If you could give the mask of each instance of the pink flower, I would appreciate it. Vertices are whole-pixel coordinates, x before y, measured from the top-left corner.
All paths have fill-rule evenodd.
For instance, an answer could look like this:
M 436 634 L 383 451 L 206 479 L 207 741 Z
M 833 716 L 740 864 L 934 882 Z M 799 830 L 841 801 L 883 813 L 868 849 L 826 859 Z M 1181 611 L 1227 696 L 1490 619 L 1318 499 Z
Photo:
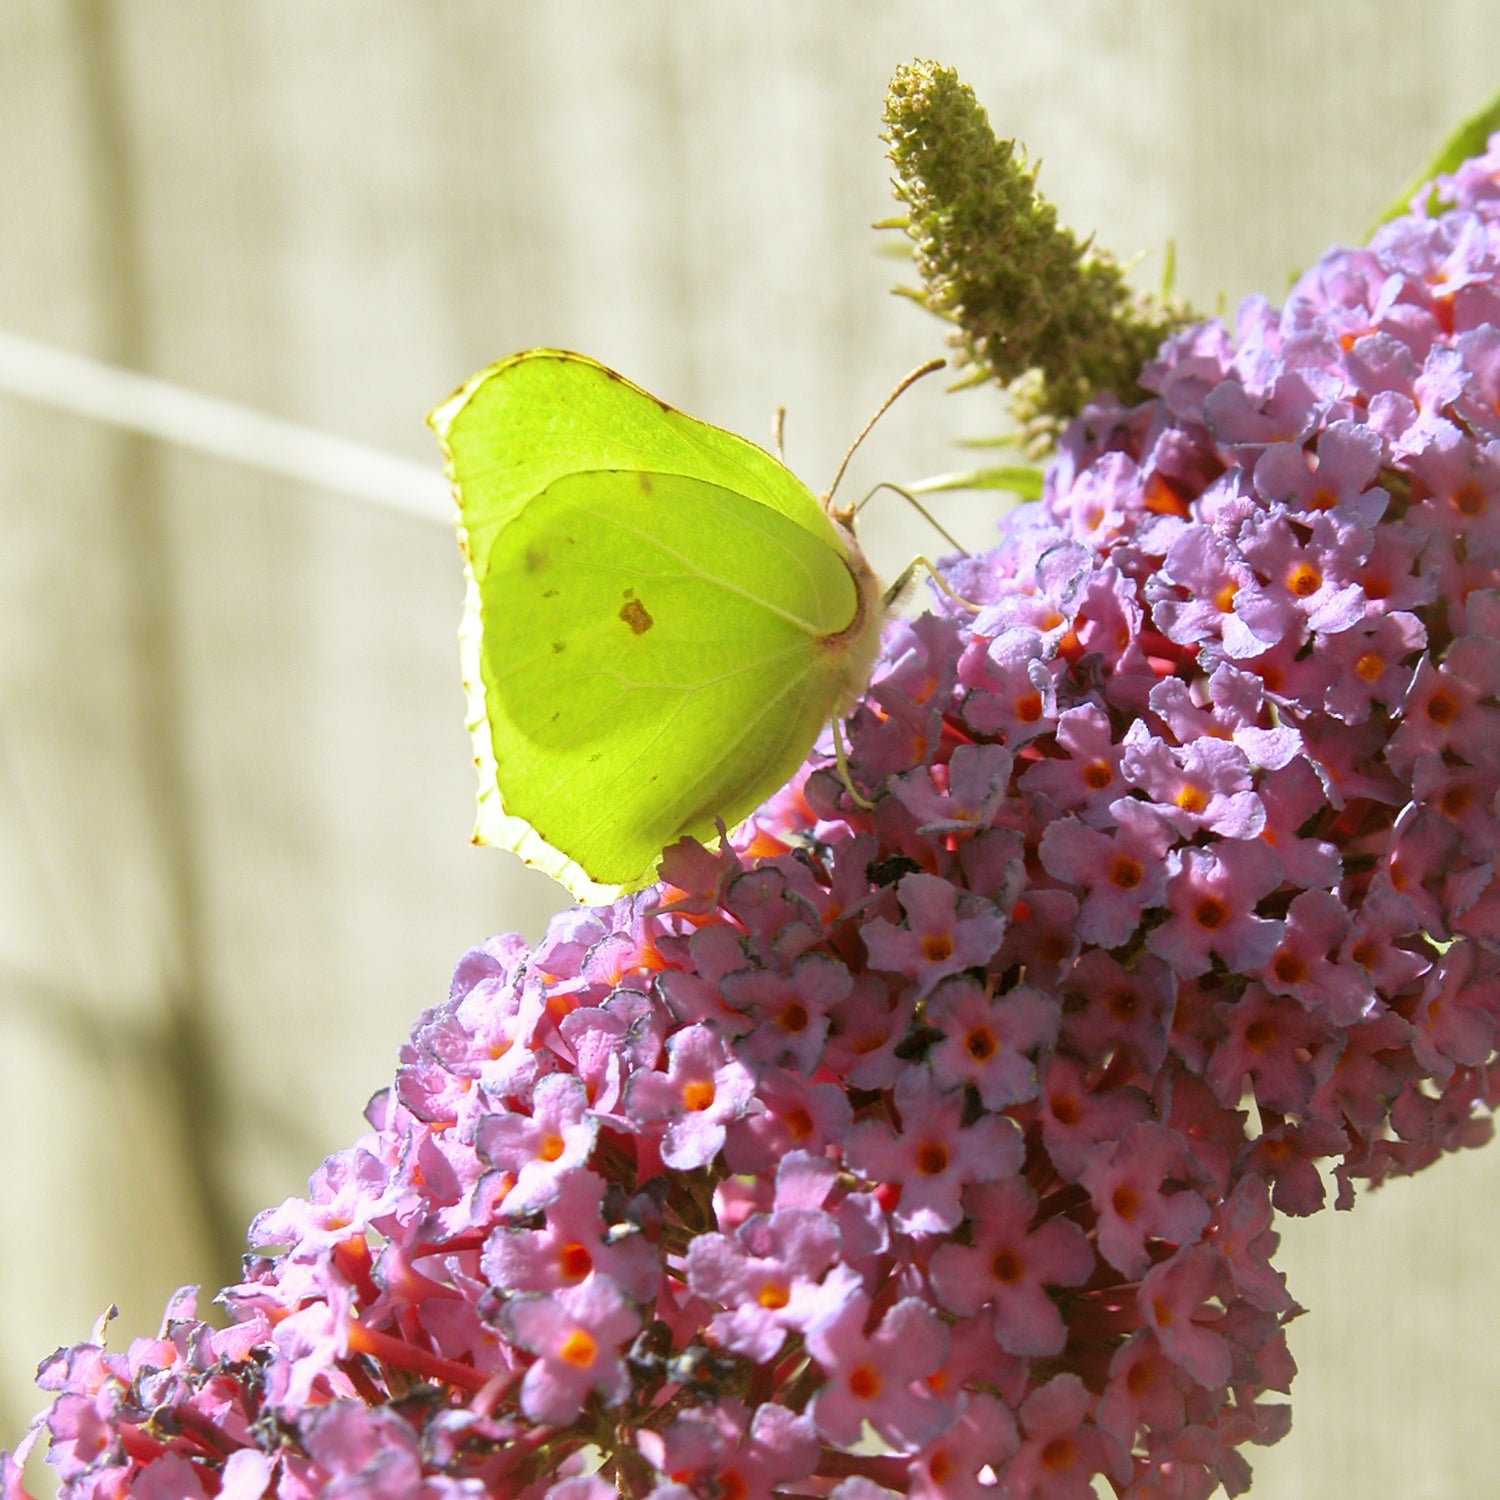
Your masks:
M 1258 1104 L 1280 1112 L 1298 1112 L 1306 1108 L 1316 1078 L 1308 1056 L 1328 1035 L 1327 1028 L 1296 1002 L 1271 995 L 1259 984 L 1250 984 L 1226 1015 L 1228 1032 L 1215 1049 L 1204 1076 L 1222 1102 L 1239 1101 L 1246 1079 L 1252 1079 Z
M 1021 1132 L 1004 1116 L 985 1116 L 966 1126 L 962 1124 L 964 1105 L 962 1093 L 941 1091 L 926 1068 L 905 1071 L 897 1082 L 894 1099 L 899 1125 L 873 1119 L 855 1125 L 844 1151 L 850 1166 L 870 1181 L 900 1189 L 892 1212 L 897 1225 L 911 1233 L 935 1233 L 955 1228 L 962 1217 L 960 1198 L 966 1183 L 992 1180 L 1019 1172 L 1023 1154 Z
M 906 921 L 901 927 L 879 918 L 865 925 L 864 936 L 872 967 L 908 975 L 917 982 L 917 996 L 926 995 L 942 978 L 985 963 L 997 949 L 1005 931 L 1005 918 L 990 905 L 960 893 L 947 879 L 923 874 L 908 874 L 901 879 L 897 888 Z
M 1047 795 L 1063 812 L 1080 807 L 1082 820 L 1096 827 L 1108 826 L 1114 819 L 1109 807 L 1126 791 L 1121 774 L 1122 747 L 1117 741 L 1108 715 L 1097 705 L 1087 704 L 1060 712 L 1055 733 L 1057 746 L 1068 753 L 1065 757 L 1039 760 L 1024 771 L 1018 783 L 1023 790 Z
M 682 1170 L 703 1166 L 712 1161 L 724 1144 L 726 1124 L 743 1116 L 754 1094 L 754 1079 L 743 1064 L 731 1059 L 721 1039 L 706 1025 L 695 1025 L 675 1034 L 668 1043 L 670 1063 L 667 1072 L 640 1072 L 633 1077 L 625 1095 L 625 1111 L 633 1121 L 647 1125 L 667 1120 L 661 1147 L 661 1158 L 667 1166 Z
M 1138 719 L 1126 733 L 1121 768 L 1126 779 L 1150 797 L 1152 809 L 1184 838 L 1204 829 L 1228 839 L 1252 839 L 1262 831 L 1265 821 L 1264 808 L 1256 791 L 1249 757 L 1236 745 L 1215 739 L 1200 739 L 1178 749 L 1170 746 Z M 1137 817 L 1134 832 L 1144 840 L 1149 824 Z M 1117 805 L 1111 809 L 1119 820 L 1122 809 Z
M 811 1075 L 819 1064 L 829 1027 L 830 1011 L 850 995 L 853 980 L 846 965 L 824 954 L 807 954 L 799 957 L 785 973 L 766 969 L 744 969 L 725 975 L 718 986 L 723 999 L 732 1009 L 752 1015 L 760 1022 L 750 1031 L 741 1048 L 741 1055 L 764 1063 L 788 1062 L 803 1076 Z
M 1068 1336 L 1062 1319 L 1045 1286 L 1076 1286 L 1088 1279 L 1095 1267 L 1094 1251 L 1075 1224 L 1059 1218 L 1034 1226 L 1036 1196 L 1024 1179 L 1012 1178 L 969 1188 L 964 1201 L 973 1226 L 970 1244 L 944 1243 L 933 1254 L 930 1271 L 934 1289 L 944 1306 L 961 1316 L 971 1316 L 987 1303 L 995 1306 L 995 1338 L 1009 1353 L 1039 1358 L 1061 1352 Z
M 783 1485 L 807 1478 L 818 1464 L 820 1445 L 810 1417 L 771 1403 L 761 1404 L 752 1415 L 739 1403 L 725 1400 L 709 1406 L 689 1407 L 662 1435 L 660 1457 L 652 1456 L 659 1470 L 680 1477 L 691 1476 L 701 1484 L 710 1484 L 727 1500 L 769 1500 Z
M 555 1073 L 541 1080 L 534 1091 L 531 1116 L 509 1113 L 487 1115 L 476 1128 L 476 1149 L 502 1171 L 515 1174 L 515 1183 L 505 1198 L 506 1213 L 517 1215 L 533 1212 L 555 1197 L 565 1176 L 588 1162 L 598 1126 L 589 1111 L 586 1088 L 578 1077 Z
M 659 1273 L 658 1258 L 639 1235 L 610 1240 L 602 1211 L 607 1184 L 594 1171 L 576 1170 L 562 1180 L 557 1193 L 545 1207 L 545 1227 L 537 1230 L 500 1225 L 491 1233 L 481 1257 L 481 1269 L 489 1283 L 514 1291 L 551 1292 L 580 1283 L 598 1269 L 639 1303 L 649 1300 L 655 1291 Z
M 1087 892 L 1078 913 L 1077 930 L 1081 939 L 1107 949 L 1122 945 L 1139 924 L 1144 909 L 1162 904 L 1168 877 L 1163 855 L 1175 840 L 1171 827 L 1146 804 L 1123 798 L 1115 803 L 1116 828 L 1106 833 L 1073 818 L 1062 818 L 1047 827 L 1038 852 L 1044 867 L 1053 876 Z
M 1007 1470 L 1007 1484 L 1033 1500 L 1091 1500 L 1095 1493 L 1092 1482 L 1094 1475 L 1104 1474 L 1123 1484 L 1131 1469 L 1127 1449 L 1088 1421 L 1090 1398 L 1080 1379 L 1072 1373 L 1059 1374 L 1034 1391 L 1022 1406 L 1020 1415 L 1025 1437 Z
M 1166 1356 L 1197 1385 L 1213 1389 L 1228 1383 L 1232 1364 L 1227 1341 L 1209 1326 L 1215 1315 L 1209 1307 L 1209 1300 L 1217 1291 L 1223 1274 L 1215 1255 L 1206 1246 L 1187 1248 L 1153 1268 L 1141 1282 L 1138 1298 L 1147 1327 L 1152 1328 Z
M 934 1082 L 944 1089 L 972 1083 L 986 1109 L 996 1110 L 1036 1096 L 1040 1086 L 1034 1058 L 1055 1043 L 1058 1023 L 1057 1009 L 1039 992 L 1023 985 L 994 997 L 965 975 L 944 980 L 931 995 L 926 1008 L 926 1022 L 942 1034 L 929 1055 Z
M 596 1392 L 607 1405 L 625 1401 L 631 1389 L 630 1375 L 621 1356 L 623 1345 L 640 1328 L 640 1319 L 611 1279 L 596 1272 L 578 1285 L 562 1288 L 549 1295 L 522 1293 L 509 1298 L 500 1313 L 505 1332 L 514 1343 L 538 1356 L 527 1370 L 520 1389 L 521 1408 L 532 1422 L 555 1424 L 571 1422 L 590 1392 Z
M 1215 955 L 1233 970 L 1256 970 L 1270 958 L 1282 938 L 1284 923 L 1257 915 L 1255 904 L 1281 882 L 1281 864 L 1272 851 L 1262 843 L 1222 840 L 1206 848 L 1190 847 L 1171 851 L 1168 857 L 1169 884 L 1166 905 L 1172 916 L 1148 934 L 1147 945 L 1185 979 L 1207 972 Z
M 1152 1262 L 1147 1241 L 1160 1239 L 1175 1245 L 1193 1244 L 1212 1215 L 1208 1205 L 1198 1194 L 1182 1187 L 1168 1193 L 1166 1186 L 1187 1170 L 1182 1140 L 1173 1132 L 1148 1121 L 1131 1126 L 1114 1148 L 1100 1147 L 1092 1156 L 1082 1176 L 1099 1217 L 1099 1252 L 1131 1281 L 1142 1277 Z
M 910 1500 L 993 1500 L 994 1484 L 987 1477 L 998 1473 L 1020 1445 L 1014 1416 L 1003 1402 L 985 1391 L 974 1392 L 953 1425 L 922 1448 L 910 1461 L 907 1494 Z
M 921 1447 L 949 1426 L 956 1414 L 952 1406 L 935 1395 L 924 1379 L 942 1365 L 947 1351 L 947 1334 L 941 1321 L 926 1303 L 916 1298 L 904 1298 L 887 1311 L 872 1334 L 864 1333 L 871 1305 L 864 1292 L 852 1289 L 835 1317 L 809 1331 L 806 1345 L 827 1378 L 814 1397 L 810 1411 L 819 1433 L 828 1441 L 842 1446 L 855 1444 L 866 1422 L 888 1442 L 902 1448 Z
M 754 1215 L 741 1224 L 733 1238 L 720 1234 L 701 1235 L 692 1241 L 687 1254 L 687 1281 L 694 1294 L 726 1310 L 715 1315 L 711 1326 L 717 1341 L 760 1362 L 775 1357 L 789 1331 L 802 1331 L 834 1314 L 847 1293 L 840 1282 L 825 1289 L 819 1283 L 838 1257 L 843 1240 L 836 1218 L 818 1209 L 785 1207 L 767 1215 Z
M 892 779 L 892 791 L 918 821 L 918 832 L 925 834 L 971 833 L 991 825 L 1009 788 L 1013 758 L 1006 748 L 998 744 L 957 745 L 946 765 L 925 766 Z

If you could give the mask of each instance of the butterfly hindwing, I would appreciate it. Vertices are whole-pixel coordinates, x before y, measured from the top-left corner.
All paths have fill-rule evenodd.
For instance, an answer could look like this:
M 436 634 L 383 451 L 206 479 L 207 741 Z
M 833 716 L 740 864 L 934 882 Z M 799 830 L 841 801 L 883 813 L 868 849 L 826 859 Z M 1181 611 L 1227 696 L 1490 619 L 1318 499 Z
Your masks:
M 486 624 L 479 666 L 505 812 L 527 821 L 548 844 L 567 851 L 601 883 L 626 885 L 648 876 L 660 849 L 686 833 L 711 838 L 714 818 L 756 804 L 790 777 L 828 715 L 830 662 L 816 642 L 846 626 L 857 607 L 854 583 L 842 558 L 774 511 L 702 481 L 636 472 L 575 475 L 552 485 L 497 535 L 479 595 Z

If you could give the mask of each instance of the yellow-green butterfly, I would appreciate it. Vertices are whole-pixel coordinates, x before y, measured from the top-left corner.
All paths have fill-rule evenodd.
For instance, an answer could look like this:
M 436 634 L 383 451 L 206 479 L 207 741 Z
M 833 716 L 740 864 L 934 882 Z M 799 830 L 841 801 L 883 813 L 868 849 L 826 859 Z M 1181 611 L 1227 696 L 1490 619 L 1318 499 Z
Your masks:
M 456 496 L 468 584 L 460 642 L 480 792 L 475 841 L 512 849 L 587 902 L 649 885 L 663 849 L 685 835 L 712 840 L 717 819 L 732 827 L 793 775 L 831 715 L 864 686 L 877 650 L 884 603 L 875 577 L 847 527 L 849 516 L 814 496 L 788 469 L 754 444 L 675 410 L 592 359 L 562 351 L 535 348 L 481 371 L 430 416 Z

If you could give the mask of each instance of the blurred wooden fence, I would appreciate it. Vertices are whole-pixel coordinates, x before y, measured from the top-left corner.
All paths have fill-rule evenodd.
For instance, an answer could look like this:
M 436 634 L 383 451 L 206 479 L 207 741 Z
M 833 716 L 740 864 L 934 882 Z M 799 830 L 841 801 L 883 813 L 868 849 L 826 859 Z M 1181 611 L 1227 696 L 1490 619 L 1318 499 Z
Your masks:
M 784 403 L 791 463 L 819 486 L 877 398 L 938 344 L 939 328 L 886 291 L 907 273 L 867 228 L 891 208 L 877 125 L 885 80 L 898 61 L 931 55 L 960 68 L 1002 132 L 1027 141 L 1064 216 L 1159 278 L 1164 241 L 1176 237 L 1180 290 L 1206 310 L 1256 289 L 1273 296 L 1331 240 L 1354 238 L 1447 127 L 1500 83 L 1500 35 L 1488 0 L 1443 5 L 1147 0 L 682 3 L 230 0 L 213 5 L 0 0 L 0 327 L 425 463 L 435 461 L 420 416 L 473 368 L 538 342 L 584 348 L 693 412 L 759 438 Z M 176 1284 L 229 1280 L 250 1214 L 300 1188 L 322 1155 L 352 1139 L 416 1012 L 445 995 L 449 967 L 467 945 L 502 927 L 536 935 L 559 894 L 500 855 L 467 848 L 472 791 L 453 644 L 462 584 L 451 534 L 425 523 L 0 394 L 0 1138 L 9 1172 L 0 1224 L 0 1443 L 13 1442 L 38 1399 L 27 1384 L 35 1361 L 119 1302 L 118 1343 L 152 1328 Z M 1310 1316 L 1295 1327 L 1297 1427 L 1257 1465 L 1256 1495 L 1441 1497 L 1490 1493 L 1500 1150 L 1475 1155 L 1289 1232 L 1285 1264 Z M 954 466 L 953 438 L 995 429 L 994 398 L 924 389 L 905 399 L 861 457 L 855 479 L 908 478 Z M 875 561 L 888 567 L 929 540 L 894 512 L 871 521 Z M 990 515 L 955 501 L 944 511 L 969 540 L 983 539 Z

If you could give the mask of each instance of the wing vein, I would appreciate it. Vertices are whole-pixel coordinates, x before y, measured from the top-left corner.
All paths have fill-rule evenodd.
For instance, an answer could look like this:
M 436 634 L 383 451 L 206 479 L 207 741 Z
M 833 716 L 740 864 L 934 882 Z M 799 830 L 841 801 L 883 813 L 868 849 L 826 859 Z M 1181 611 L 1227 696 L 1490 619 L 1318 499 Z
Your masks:
M 816 624 L 761 597 L 720 576 L 706 572 L 685 555 L 644 531 L 605 513 L 580 505 L 578 509 L 599 523 L 612 526 L 679 564 L 689 576 L 760 607 L 814 638 L 829 633 Z M 778 538 L 772 535 L 765 538 L 785 556 L 794 561 L 822 603 L 818 584 L 803 560 L 794 553 Z

